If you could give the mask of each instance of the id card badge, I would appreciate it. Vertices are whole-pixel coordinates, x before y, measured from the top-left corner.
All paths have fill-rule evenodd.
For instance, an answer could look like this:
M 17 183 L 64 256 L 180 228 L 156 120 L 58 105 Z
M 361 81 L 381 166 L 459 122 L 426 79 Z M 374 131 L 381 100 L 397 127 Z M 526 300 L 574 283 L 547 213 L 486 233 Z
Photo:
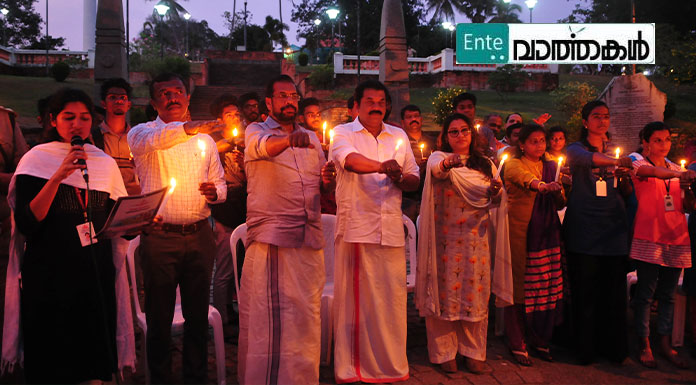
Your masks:
M 665 195 L 664 200 L 665 213 L 666 212 L 670 212 L 675 210 L 674 202 L 673 201 L 673 197 L 670 195 Z
M 83 247 L 89 246 L 90 244 L 97 243 L 96 233 L 92 224 L 91 226 L 91 222 L 86 222 L 76 226 L 77 233 Z M 91 242 L 90 239 L 90 231 L 91 233 Z
M 599 197 L 606 197 L 607 195 L 607 187 L 606 183 L 607 182 L 602 179 L 596 181 L 596 196 Z

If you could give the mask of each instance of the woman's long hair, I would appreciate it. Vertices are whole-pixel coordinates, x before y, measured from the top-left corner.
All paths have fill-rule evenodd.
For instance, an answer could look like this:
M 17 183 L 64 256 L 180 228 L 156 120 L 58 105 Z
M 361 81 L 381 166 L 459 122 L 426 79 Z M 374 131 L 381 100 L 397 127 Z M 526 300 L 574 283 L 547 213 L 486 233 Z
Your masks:
M 598 107 L 602 106 L 608 109 L 608 105 L 604 102 L 600 100 L 597 100 L 586 103 L 582 108 L 581 113 L 582 120 L 587 120 L 592 110 Z M 596 152 L 601 150 L 591 145 L 587 139 L 589 134 L 588 130 L 583 124 L 580 129 L 580 141 L 592 151 Z
M 91 115 L 92 119 L 94 119 L 94 105 L 92 100 L 84 91 L 73 88 L 61 88 L 52 95 L 50 97 L 47 108 L 47 115 L 49 120 L 56 119 L 58 115 L 65 107 L 69 103 L 74 102 L 78 102 L 83 104 Z M 49 123 L 49 128 L 46 133 L 46 137 L 47 141 L 61 141 L 62 139 L 58 133 L 56 127 L 54 127 Z
M 520 158 L 524 155 L 521 149 L 521 145 L 535 132 L 542 132 L 546 138 L 546 130 L 541 126 L 537 124 L 526 124 L 522 126 L 519 134 L 519 138 L 515 150 L 514 156 L 517 158 Z M 542 157 L 543 161 L 545 158 L 545 154 Z
M 440 134 L 440 150 L 444 152 L 453 152 L 452 148 L 449 142 L 448 135 L 449 128 L 452 122 L 456 120 L 461 120 L 465 122 L 471 131 L 471 142 L 469 146 L 469 156 L 465 164 L 466 167 L 480 172 L 489 178 L 493 177 L 492 173 L 491 162 L 481 152 L 478 142 L 478 135 L 469 118 L 464 115 L 455 113 L 447 117 L 444 122 L 442 130 Z

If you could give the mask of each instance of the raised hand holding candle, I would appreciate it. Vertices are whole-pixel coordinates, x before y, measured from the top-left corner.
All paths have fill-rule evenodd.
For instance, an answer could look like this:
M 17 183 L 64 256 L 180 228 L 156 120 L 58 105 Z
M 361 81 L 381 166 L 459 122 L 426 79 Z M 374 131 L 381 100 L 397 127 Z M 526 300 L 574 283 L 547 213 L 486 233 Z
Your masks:
M 564 159 L 562 156 L 558 158 L 558 166 L 556 172 L 555 179 L 553 179 L 557 182 L 559 181 L 560 171 Z
M 329 143 L 328 157 L 327 161 L 331 161 L 332 159 L 332 147 L 334 134 L 334 130 L 330 128 L 329 133 L 330 140 Z
M 619 159 L 621 151 L 621 150 L 618 146 L 615 151 L 615 155 L 616 159 Z M 614 183 L 613 187 L 616 188 L 617 188 L 618 184 L 618 177 L 615 176 L 614 179 Z
M 173 193 L 176 186 L 176 179 L 172 177 L 170 180 L 170 184 L 156 215 L 161 215 L 165 206 Z
M 501 159 L 495 178 L 495 179 L 499 179 L 500 178 L 500 174 L 505 161 L 508 157 L 508 154 L 504 154 Z

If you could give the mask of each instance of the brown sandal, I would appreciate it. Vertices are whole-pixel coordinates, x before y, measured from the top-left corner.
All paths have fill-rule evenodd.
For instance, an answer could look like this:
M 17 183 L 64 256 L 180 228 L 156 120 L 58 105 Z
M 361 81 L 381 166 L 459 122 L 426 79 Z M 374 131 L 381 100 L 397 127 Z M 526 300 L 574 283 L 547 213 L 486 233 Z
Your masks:
M 510 349 L 510 351 L 517 363 L 518 363 L 523 366 L 532 366 L 532 363 L 526 350 L 522 350 L 524 351 Z

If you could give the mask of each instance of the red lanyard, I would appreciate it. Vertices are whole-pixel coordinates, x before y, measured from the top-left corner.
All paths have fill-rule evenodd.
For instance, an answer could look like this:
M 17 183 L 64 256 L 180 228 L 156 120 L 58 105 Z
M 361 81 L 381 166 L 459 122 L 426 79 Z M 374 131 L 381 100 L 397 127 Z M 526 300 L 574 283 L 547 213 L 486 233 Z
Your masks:
M 87 207 L 89 197 L 87 189 L 85 193 L 85 198 L 84 203 L 82 197 L 78 188 L 76 187 L 75 186 L 75 190 L 77 198 L 83 210 L 84 220 L 85 218 L 85 223 L 88 222 Z

